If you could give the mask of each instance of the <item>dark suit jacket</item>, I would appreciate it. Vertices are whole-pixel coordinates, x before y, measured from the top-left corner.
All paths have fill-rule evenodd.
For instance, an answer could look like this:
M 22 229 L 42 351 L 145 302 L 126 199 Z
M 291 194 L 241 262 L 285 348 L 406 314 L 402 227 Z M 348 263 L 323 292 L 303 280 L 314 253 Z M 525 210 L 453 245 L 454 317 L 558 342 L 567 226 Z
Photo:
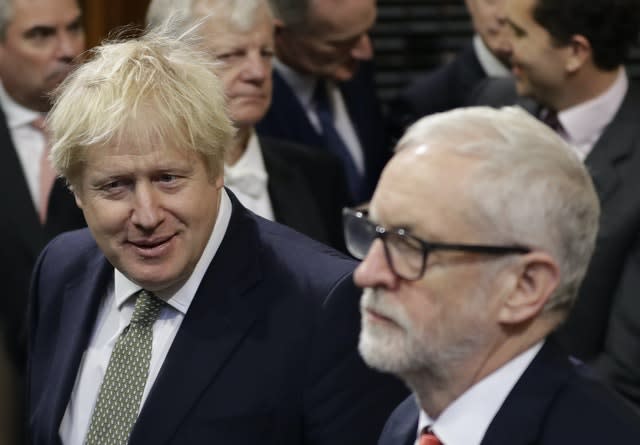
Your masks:
M 340 250 L 345 250 L 342 226 L 342 208 L 349 205 L 347 188 L 340 161 L 328 152 L 268 137 L 260 137 L 259 141 L 268 175 L 268 190 L 274 212 L 275 220 L 311 237 Z
M 10 353 L 18 365 L 23 369 L 24 353 L 24 345 L 21 339 L 25 324 L 26 310 L 30 278 L 33 266 L 40 251 L 53 236 L 63 231 L 80 228 L 85 225 L 81 211 L 76 207 L 74 199 L 62 180 L 56 182 L 51 192 L 47 222 L 44 228 L 40 223 L 37 212 L 32 200 L 19 158 L 14 147 L 4 114 L 0 106 L 0 189 L 4 192 L 0 193 L 0 207 L 2 211 L 0 219 L 0 280 L 3 284 L 2 298 L 0 300 L 0 324 L 4 324 L 10 341 Z
M 626 397 L 640 407 L 640 304 L 638 280 L 640 273 L 640 200 L 637 195 L 640 187 L 640 127 L 638 123 L 638 111 L 640 107 L 640 85 L 631 83 L 627 94 L 620 108 L 597 142 L 585 161 L 594 181 L 601 203 L 601 221 L 595 251 L 572 313 L 560 331 L 562 342 L 572 354 L 590 363 Z M 512 82 L 503 80 L 489 80 L 475 92 L 478 103 L 497 105 L 524 103 L 525 108 L 535 113 L 539 107 L 530 100 L 525 101 L 518 99 Z
M 574 365 L 552 339 L 548 339 L 507 397 L 489 426 L 480 445 L 522 445 L 537 444 L 541 445 L 594 444 L 640 444 L 640 418 L 627 403 L 606 387 L 588 375 L 588 370 L 581 366 Z M 419 409 L 415 399 L 412 395 L 396 409 L 385 426 L 378 445 L 413 445 L 417 433 Z
M 281 225 L 264 220 L 247 211 L 232 197 L 233 209 L 228 230 L 199 287 L 133 429 L 129 444 L 290 444 L 374 444 L 388 413 L 407 393 L 399 381 L 367 369 L 356 349 L 359 326 L 358 293 L 351 280 L 354 261 Z M 75 381 L 80 361 L 89 341 L 103 295 L 114 272 L 87 230 L 64 234 L 52 241 L 44 250 L 34 273 L 30 332 L 29 387 L 29 425 L 34 445 L 58 444 L 58 430 Z
M 389 102 L 389 118 L 391 135 L 398 140 L 404 133 L 407 127 L 424 116 L 464 106 L 469 99 L 474 87 L 487 76 L 479 61 L 471 40 L 451 62 L 430 72 L 424 74 L 415 79 L 412 83 L 395 98 Z
M 372 66 L 366 63 L 361 65 L 354 78 L 339 85 L 350 117 L 354 125 L 364 154 L 365 166 L 364 188 L 366 193 L 362 200 L 369 199 L 374 189 L 381 171 L 392 152 L 379 104 L 375 92 Z M 273 96 L 272 103 L 266 115 L 256 126 L 258 134 L 286 140 L 316 148 L 323 148 L 323 141 L 321 135 L 317 133 L 307 116 L 306 112 L 292 89 L 274 69 L 273 78 Z

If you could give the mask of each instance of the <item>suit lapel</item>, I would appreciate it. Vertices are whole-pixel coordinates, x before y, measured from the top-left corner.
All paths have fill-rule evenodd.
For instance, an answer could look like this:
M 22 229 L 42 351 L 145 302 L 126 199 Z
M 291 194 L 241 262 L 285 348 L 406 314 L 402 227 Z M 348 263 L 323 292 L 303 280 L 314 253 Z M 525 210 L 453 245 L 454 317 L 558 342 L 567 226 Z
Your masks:
M 536 443 L 547 412 L 558 392 L 562 390 L 573 372 L 573 368 L 566 355 L 557 345 L 554 339 L 549 337 L 542 348 L 511 391 L 490 425 L 480 445 L 524 445 Z
M 131 436 L 129 444 L 165 443 L 175 432 L 221 369 L 233 354 L 253 324 L 269 302 L 264 289 L 255 286 L 261 279 L 261 269 L 257 255 L 258 244 L 256 222 L 232 196 L 233 208 L 231 219 L 225 237 L 208 269 L 170 349 L 154 385 L 140 414 Z M 168 406 L 172 415 L 167 416 Z
M 590 171 L 601 201 L 605 203 L 607 199 L 617 187 L 621 180 L 617 165 L 633 155 L 634 149 L 638 144 L 637 125 L 637 107 L 640 102 L 640 93 L 634 85 L 630 84 L 627 94 L 620 108 L 599 139 L 586 159 L 585 163 Z
M 11 228 L 24 242 L 33 256 L 34 260 L 45 243 L 44 232 L 38 218 L 28 186 L 8 128 L 4 114 L 0 108 L 0 141 L 2 145 L 0 149 L 0 165 L 2 169 L 0 176 L 0 189 L 4 190 L 3 198 L 4 204 L 3 209 L 5 217 L 12 220 Z
M 416 440 L 419 416 L 420 411 L 414 395 L 411 395 L 400 404 L 393 413 L 384 429 L 380 440 L 379 445 L 413 445 Z
M 56 346 L 56 359 L 52 366 L 50 376 L 50 383 L 47 388 L 49 394 L 42 400 L 47 400 L 50 405 L 43 407 L 46 413 L 50 413 L 49 436 L 53 438 L 58 438 L 58 430 L 72 391 L 83 354 L 90 340 L 100 304 L 113 273 L 113 269 L 101 253 L 88 265 L 87 270 L 96 270 L 95 274 L 85 274 L 78 280 L 68 285 L 66 289 L 60 312 L 60 323 L 61 329 Z
M 274 120 L 278 121 L 273 124 L 267 122 L 262 133 L 260 123 L 257 124 L 258 133 L 271 136 L 299 142 L 314 147 L 321 148 L 325 145 L 320 135 L 316 130 L 311 123 L 304 108 L 291 88 L 278 72 L 274 69 L 273 76 L 273 98 L 272 111 L 266 115 L 265 121 Z M 280 128 L 287 132 L 284 134 L 271 134 L 268 127 Z

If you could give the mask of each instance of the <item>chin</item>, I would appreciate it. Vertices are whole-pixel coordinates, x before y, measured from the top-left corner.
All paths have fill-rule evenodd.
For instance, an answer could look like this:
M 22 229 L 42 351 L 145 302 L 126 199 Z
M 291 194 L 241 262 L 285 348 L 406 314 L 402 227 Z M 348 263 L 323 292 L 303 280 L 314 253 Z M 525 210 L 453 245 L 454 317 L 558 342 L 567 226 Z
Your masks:
M 363 325 L 359 339 L 358 349 L 361 356 L 367 365 L 382 372 L 399 373 L 408 367 L 410 358 L 405 353 L 406 349 L 404 344 L 404 340 L 399 333 L 395 333 L 385 332 L 379 329 L 367 327 Z

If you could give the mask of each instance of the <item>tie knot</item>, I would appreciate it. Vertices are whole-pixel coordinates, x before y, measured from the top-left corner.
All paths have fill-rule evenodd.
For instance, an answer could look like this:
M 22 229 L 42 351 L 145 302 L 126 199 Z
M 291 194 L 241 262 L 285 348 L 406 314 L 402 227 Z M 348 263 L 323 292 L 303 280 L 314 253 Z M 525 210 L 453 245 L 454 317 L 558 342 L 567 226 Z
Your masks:
M 419 445 L 443 445 L 442 443 L 438 438 L 433 432 L 430 427 L 425 427 L 422 431 L 419 440 Z
M 131 320 L 131 325 L 150 325 L 154 323 L 158 316 L 160 310 L 164 303 L 163 301 L 158 298 L 152 293 L 142 289 L 138 294 L 136 299 L 134 311 Z

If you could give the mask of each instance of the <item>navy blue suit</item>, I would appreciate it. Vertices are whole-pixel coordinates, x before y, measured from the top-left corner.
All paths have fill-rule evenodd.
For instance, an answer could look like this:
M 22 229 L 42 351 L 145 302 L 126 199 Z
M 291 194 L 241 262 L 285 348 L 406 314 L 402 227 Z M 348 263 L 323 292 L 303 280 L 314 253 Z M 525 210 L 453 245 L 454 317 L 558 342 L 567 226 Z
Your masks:
M 574 365 L 552 339 L 548 340 L 511 391 L 490 424 L 480 445 L 565 445 L 569 444 L 594 445 L 606 444 L 633 445 L 640 443 L 640 418 L 625 401 L 599 382 L 591 378 L 583 365 L 579 366 Z M 379 445 L 413 445 L 416 439 L 419 411 L 415 398 L 411 396 L 395 410 L 386 425 L 379 441 Z
M 6 328 L 9 351 L 12 359 L 23 372 L 25 356 L 24 334 L 30 277 L 38 255 L 47 242 L 55 235 L 67 230 L 77 229 L 86 226 L 82 213 L 77 207 L 73 196 L 60 178 L 56 181 L 50 194 L 46 224 L 42 225 L 39 220 L 38 213 L 32 200 L 25 176 L 8 127 L 5 116 L 0 106 L 0 187 L 3 191 L 0 195 L 0 246 L 0 280 L 3 285 L 2 297 L 0 297 L 0 324 Z
M 392 152 L 385 125 L 375 91 L 372 65 L 362 63 L 354 77 L 349 81 L 339 84 L 349 115 L 355 127 L 356 132 L 363 150 L 365 165 L 364 188 L 367 200 L 373 192 L 382 169 L 390 157 Z M 291 141 L 300 144 L 323 149 L 323 139 L 310 122 L 304 108 L 291 88 L 275 69 L 273 75 L 273 98 L 272 103 L 266 115 L 256 126 L 258 134 Z
M 400 382 L 367 369 L 356 350 L 359 327 L 358 293 L 351 280 L 354 261 L 281 225 L 264 220 L 244 209 L 230 192 L 233 208 L 228 230 L 199 287 L 131 433 L 129 444 L 288 444 L 374 444 L 386 417 L 407 392 Z M 33 281 L 28 379 L 29 425 L 34 445 L 59 444 L 58 429 L 71 394 L 82 355 L 88 344 L 105 291 L 114 271 L 86 229 L 62 235 L 48 244 L 38 261 Z

